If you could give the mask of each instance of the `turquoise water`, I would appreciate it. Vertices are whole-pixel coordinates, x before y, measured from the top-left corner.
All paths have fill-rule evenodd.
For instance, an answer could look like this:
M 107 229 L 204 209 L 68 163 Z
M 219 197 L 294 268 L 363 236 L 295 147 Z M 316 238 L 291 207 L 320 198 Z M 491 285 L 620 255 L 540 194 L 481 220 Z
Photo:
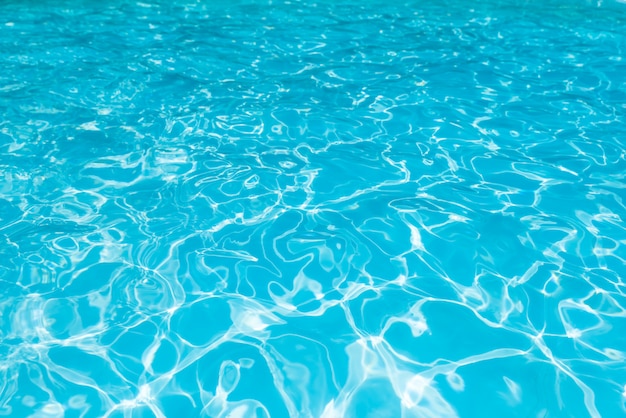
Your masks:
M 540 1 L 322 1 L 76 2 L 0 1 L 0 415 L 15 417 L 618 417 L 626 415 L 626 6 L 619 2 Z

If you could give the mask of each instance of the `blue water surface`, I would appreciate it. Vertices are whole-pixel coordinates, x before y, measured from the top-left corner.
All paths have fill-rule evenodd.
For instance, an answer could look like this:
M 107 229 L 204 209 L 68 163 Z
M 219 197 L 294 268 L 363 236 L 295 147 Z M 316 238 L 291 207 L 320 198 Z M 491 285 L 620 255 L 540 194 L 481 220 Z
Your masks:
M 622 417 L 626 408 L 626 3 L 582 0 L 316 1 L 6 1 L 0 1 L 0 415 L 15 417 L 433 417 Z

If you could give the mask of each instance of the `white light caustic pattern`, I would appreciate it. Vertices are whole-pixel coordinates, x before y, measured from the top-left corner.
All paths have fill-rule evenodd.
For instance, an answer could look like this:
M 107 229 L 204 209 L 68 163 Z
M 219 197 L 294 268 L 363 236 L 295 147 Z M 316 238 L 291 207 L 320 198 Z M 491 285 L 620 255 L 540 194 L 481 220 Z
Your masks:
M 533 8 L 526 2 L 447 3 L 419 2 L 179 2 L 83 4 L 67 1 L 60 5 L 0 5 L 0 185 L 0 416 L 47 417 L 505 417 L 614 417 L 626 414 L 626 249 L 625 196 L 626 9 L 617 3 L 549 2 Z

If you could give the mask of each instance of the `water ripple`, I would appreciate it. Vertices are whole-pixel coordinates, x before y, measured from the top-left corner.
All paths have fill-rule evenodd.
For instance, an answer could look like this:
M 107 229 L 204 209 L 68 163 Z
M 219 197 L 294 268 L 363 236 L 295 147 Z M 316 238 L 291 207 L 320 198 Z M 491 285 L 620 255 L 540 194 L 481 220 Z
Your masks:
M 0 190 L 0 416 L 386 417 L 617 416 L 625 414 L 626 304 L 625 296 L 626 228 L 624 216 L 626 63 L 625 8 L 620 2 L 466 2 L 269 2 L 236 1 L 85 4 L 69 0 L 56 4 L 0 5 Z

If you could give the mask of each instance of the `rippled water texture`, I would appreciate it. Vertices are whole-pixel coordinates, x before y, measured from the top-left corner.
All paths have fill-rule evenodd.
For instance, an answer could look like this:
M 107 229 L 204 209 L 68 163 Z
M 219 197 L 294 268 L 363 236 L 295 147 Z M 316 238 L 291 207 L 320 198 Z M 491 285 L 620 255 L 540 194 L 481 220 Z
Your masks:
M 517 417 L 619 417 L 626 413 L 626 4 L 574 1 L 472 3 L 468 1 L 209 2 L 76 2 L 1 2 L 0 11 L 0 415 L 16 417 Z

